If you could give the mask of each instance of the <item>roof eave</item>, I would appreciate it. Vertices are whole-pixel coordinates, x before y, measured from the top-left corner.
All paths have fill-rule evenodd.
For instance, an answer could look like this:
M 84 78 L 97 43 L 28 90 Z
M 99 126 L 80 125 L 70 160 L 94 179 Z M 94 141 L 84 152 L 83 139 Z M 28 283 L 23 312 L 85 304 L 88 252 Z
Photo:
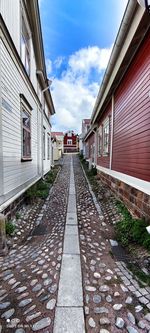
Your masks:
M 121 78 L 127 69 L 127 65 L 124 69 L 124 72 L 121 67 L 122 63 L 121 61 L 120 66 L 117 72 L 112 81 L 112 74 L 113 74 L 116 63 L 121 53 L 124 46 L 124 43 L 129 32 L 131 27 L 131 23 L 134 19 L 136 13 L 136 22 L 137 26 L 134 26 L 135 32 L 139 25 L 144 15 L 148 17 L 149 18 L 148 14 L 138 5 L 136 0 L 132 0 L 132 1 L 129 0 L 119 31 L 114 45 L 108 65 L 104 75 L 104 77 L 101 85 L 99 91 L 93 111 L 91 118 L 91 122 L 93 125 L 96 120 L 102 109 L 104 103 L 108 103 L 108 99 L 110 99 L 110 95 L 113 94 L 115 90 L 119 83 L 117 82 L 119 82 L 116 78 L 119 71 L 121 69 L 121 74 L 120 79 Z M 132 55 L 129 62 L 128 60 L 128 67 L 132 60 Z M 105 93 L 106 89 L 108 90 L 106 95 Z M 137 44 L 137 48 L 139 47 L 139 44 Z M 130 50 L 128 49 L 127 49 L 126 53 Z M 136 50 L 136 49 L 134 49 L 134 55 Z M 123 57 L 122 61 L 125 59 Z M 110 88 L 108 89 L 109 84 Z

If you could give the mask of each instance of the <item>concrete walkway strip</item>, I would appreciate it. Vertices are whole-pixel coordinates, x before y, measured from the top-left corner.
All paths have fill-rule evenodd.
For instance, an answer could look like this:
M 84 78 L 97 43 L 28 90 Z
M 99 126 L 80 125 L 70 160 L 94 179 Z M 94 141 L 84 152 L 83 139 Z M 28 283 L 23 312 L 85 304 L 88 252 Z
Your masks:
M 63 254 L 61 271 L 59 285 L 57 304 L 55 316 L 54 327 L 54 333 L 85 333 L 85 326 L 83 308 L 83 295 L 82 284 L 81 265 L 80 256 L 79 239 L 77 221 L 77 217 L 75 187 L 73 166 L 71 161 L 70 186 L 66 223 Z
M 81 307 L 83 306 L 82 287 L 81 270 L 80 265 L 80 256 L 78 255 L 65 255 L 64 253 L 63 257 L 62 266 L 59 285 L 59 290 L 58 295 L 57 306 L 66 307 Z
M 56 308 L 55 323 L 54 329 L 54 333 L 85 333 L 85 326 L 84 321 L 83 308 Z
M 67 213 L 66 225 L 77 225 L 77 217 L 76 213 Z
M 78 239 L 78 235 L 67 235 L 64 243 L 64 254 L 76 254 L 76 255 L 78 254 L 79 256 L 80 252 Z

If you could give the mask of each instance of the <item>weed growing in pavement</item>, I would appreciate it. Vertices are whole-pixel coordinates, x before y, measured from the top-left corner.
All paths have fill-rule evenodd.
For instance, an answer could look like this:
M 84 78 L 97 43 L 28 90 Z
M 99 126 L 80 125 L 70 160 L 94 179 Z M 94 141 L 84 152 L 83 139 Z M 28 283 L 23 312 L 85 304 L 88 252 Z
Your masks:
M 128 263 L 127 266 L 127 268 L 139 279 L 139 283 L 140 281 L 149 286 L 150 286 L 150 276 L 145 273 L 139 268 L 133 264 L 132 263 Z M 140 286 L 143 287 L 143 284 Z
M 6 234 L 10 236 L 13 234 L 16 228 L 16 227 L 11 221 L 7 221 L 9 222 L 6 222 Z
M 130 245 L 131 243 L 135 243 L 144 247 L 149 251 L 150 251 L 150 236 L 146 230 L 146 226 L 148 225 L 144 219 L 137 219 L 133 218 L 123 203 L 119 202 L 116 202 L 116 207 L 117 205 L 118 210 L 122 215 L 122 220 L 121 220 L 115 224 L 116 235 L 118 240 L 119 241 L 120 241 L 122 245 L 126 247 Z
M 59 168 L 57 167 L 56 167 L 47 173 L 44 179 L 41 179 L 35 184 L 27 190 L 26 195 L 27 199 L 31 201 L 33 201 L 37 198 L 46 199 L 49 193 L 50 188 L 54 182 L 58 172 Z
M 112 258 L 114 258 L 114 254 L 113 254 L 112 250 L 109 250 L 109 253 Z
M 16 219 L 17 221 L 21 216 L 22 215 L 18 212 L 17 211 L 15 215 Z

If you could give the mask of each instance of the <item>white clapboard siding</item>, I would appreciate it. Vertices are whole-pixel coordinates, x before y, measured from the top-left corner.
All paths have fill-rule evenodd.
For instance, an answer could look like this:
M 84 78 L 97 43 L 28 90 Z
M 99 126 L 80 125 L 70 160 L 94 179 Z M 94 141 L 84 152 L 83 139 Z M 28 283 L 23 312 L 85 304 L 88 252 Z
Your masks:
M 0 0 L 0 12 L 6 25 L 8 30 L 15 45 L 18 52 L 20 52 L 20 0 Z
M 10 35 L 17 50 L 19 55 L 21 56 L 21 37 L 20 33 L 21 31 L 21 5 L 20 7 L 21 1 L 19 0 L 0 0 L 0 12 L 6 25 Z M 37 91 L 37 86 L 36 69 L 36 65 L 34 51 L 32 39 L 30 41 L 30 51 L 31 69 L 30 78 L 33 85 L 36 91 Z M 9 75 L 11 81 L 12 79 L 11 71 Z M 13 77 L 13 81 L 14 80 L 18 79 L 15 77 Z
M 47 140 L 48 134 L 49 132 L 50 134 L 50 128 L 48 123 L 46 119 L 44 119 L 43 124 L 45 128 L 45 153 L 44 168 L 44 174 L 46 174 L 50 169 L 51 160 L 48 160 L 48 138 Z M 51 154 L 49 154 L 50 158 L 51 156 Z
M 2 91 L 2 97 L 10 104 L 12 108 L 12 112 L 7 111 L 6 109 L 2 108 L 2 128 L 3 150 L 3 173 L 4 195 L 20 186 L 38 176 L 38 132 L 37 128 L 39 127 L 38 120 L 38 103 L 29 88 L 25 78 L 23 76 L 19 71 L 16 65 L 13 61 L 3 43 L 1 41 L 1 69 Z M 21 121 L 20 98 L 20 93 L 24 94 L 24 95 L 33 109 L 31 112 L 31 124 L 32 156 L 32 162 L 21 162 Z

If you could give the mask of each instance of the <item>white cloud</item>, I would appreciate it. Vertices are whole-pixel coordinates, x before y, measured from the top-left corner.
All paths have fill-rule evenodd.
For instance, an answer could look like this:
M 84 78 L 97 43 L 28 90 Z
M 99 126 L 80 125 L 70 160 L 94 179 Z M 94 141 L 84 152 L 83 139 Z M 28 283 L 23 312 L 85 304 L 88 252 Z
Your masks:
M 49 76 L 52 72 L 52 61 L 50 59 L 46 59 L 46 67 L 47 73 Z
M 71 56 L 69 60 L 69 65 L 73 71 L 78 72 L 82 72 L 88 74 L 91 69 L 95 69 L 99 72 L 104 69 L 106 68 L 110 56 L 111 50 L 113 48 L 105 49 L 100 49 L 99 47 L 95 46 L 94 47 L 90 47 L 81 49 Z
M 54 64 L 56 68 L 60 68 L 61 64 L 62 65 L 64 59 L 65 58 L 60 56 L 55 60 Z
M 99 88 L 99 84 L 96 79 L 93 81 L 91 81 L 91 73 L 93 69 L 96 71 L 98 80 L 99 82 L 102 77 L 103 72 L 107 65 L 110 56 L 111 48 L 105 49 L 101 49 L 95 46 L 96 47 L 89 47 L 78 51 L 74 54 L 69 57 L 68 62 L 67 70 L 63 72 L 60 79 L 56 78 L 53 82 L 52 88 L 52 95 L 56 112 L 56 115 L 52 117 L 52 122 L 54 123 L 53 130 L 59 130 L 63 131 L 68 130 L 74 130 L 80 133 L 81 129 L 81 123 L 83 118 L 90 118 L 95 102 L 98 92 Z

